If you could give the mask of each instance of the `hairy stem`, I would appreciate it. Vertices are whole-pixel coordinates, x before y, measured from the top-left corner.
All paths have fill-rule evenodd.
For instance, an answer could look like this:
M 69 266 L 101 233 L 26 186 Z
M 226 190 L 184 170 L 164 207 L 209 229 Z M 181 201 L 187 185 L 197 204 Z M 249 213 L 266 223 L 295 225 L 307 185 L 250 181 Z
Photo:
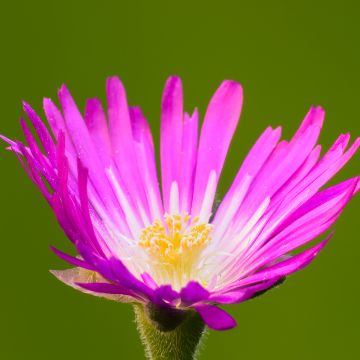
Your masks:
M 135 317 L 139 333 L 144 346 L 146 355 L 149 360 L 195 360 L 198 352 L 200 342 L 205 332 L 205 327 L 204 323 L 200 317 L 195 311 L 189 310 L 185 311 L 159 308 L 152 304 L 144 305 L 134 305 Z

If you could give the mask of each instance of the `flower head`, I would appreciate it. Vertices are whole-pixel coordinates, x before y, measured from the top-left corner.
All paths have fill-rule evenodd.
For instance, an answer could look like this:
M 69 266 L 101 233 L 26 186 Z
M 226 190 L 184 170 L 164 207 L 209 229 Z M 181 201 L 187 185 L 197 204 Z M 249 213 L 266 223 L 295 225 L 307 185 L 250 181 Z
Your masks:
M 147 121 L 138 107 L 129 107 L 123 86 L 118 78 L 114 77 L 107 80 L 107 114 L 98 99 L 89 99 L 83 117 L 66 87 L 62 86 L 59 92 L 61 112 L 50 99 L 44 99 L 44 109 L 51 133 L 29 104 L 24 103 L 24 109 L 39 138 L 40 147 L 25 122 L 21 121 L 27 145 L 3 137 L 52 208 L 62 228 L 74 245 L 79 255 L 75 257 L 52 248 L 57 255 L 75 267 L 68 270 L 52 272 L 62 281 L 79 290 L 118 301 L 139 302 L 169 309 L 192 309 L 198 312 L 208 327 L 221 330 L 236 326 L 233 318 L 215 305 L 237 303 L 251 298 L 280 282 L 287 276 L 309 264 L 328 241 L 323 241 L 295 255 L 290 254 L 327 230 L 336 220 L 347 203 L 359 188 L 359 176 L 320 190 L 349 160 L 360 145 L 359 137 L 347 148 L 350 135 L 342 134 L 324 155 L 320 156 L 320 145 L 316 145 L 324 118 L 324 110 L 313 106 L 290 141 L 280 140 L 281 128 L 267 128 L 253 146 L 243 162 L 231 186 L 215 212 L 214 205 L 216 190 L 227 152 L 239 118 L 242 105 L 242 87 L 234 81 L 224 81 L 210 100 L 198 139 L 198 112 L 184 113 L 181 79 L 171 76 L 166 84 L 162 100 L 160 156 L 161 160 L 161 190 L 158 179 L 153 140 Z

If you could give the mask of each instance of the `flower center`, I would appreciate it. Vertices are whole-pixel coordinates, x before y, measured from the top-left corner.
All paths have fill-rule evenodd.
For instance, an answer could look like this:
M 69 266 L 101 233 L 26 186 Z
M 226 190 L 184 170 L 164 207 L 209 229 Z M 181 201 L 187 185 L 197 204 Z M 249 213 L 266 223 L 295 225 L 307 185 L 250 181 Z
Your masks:
M 196 274 L 196 269 L 195 264 L 201 251 L 204 247 L 211 239 L 211 235 L 212 225 L 207 223 L 200 223 L 198 217 L 192 217 L 188 213 L 181 215 L 173 215 L 165 214 L 163 221 L 157 219 L 150 225 L 143 229 L 140 235 L 139 245 L 147 251 L 153 261 L 155 278 L 162 283 L 169 282 L 176 287 L 183 285 L 187 281 L 194 278 Z

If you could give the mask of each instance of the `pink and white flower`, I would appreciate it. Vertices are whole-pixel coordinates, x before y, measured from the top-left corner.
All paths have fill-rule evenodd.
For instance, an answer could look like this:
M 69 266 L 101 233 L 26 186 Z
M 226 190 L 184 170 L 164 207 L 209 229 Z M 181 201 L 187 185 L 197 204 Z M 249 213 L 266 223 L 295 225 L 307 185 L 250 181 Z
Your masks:
M 159 307 L 196 310 L 210 328 L 221 330 L 235 327 L 235 320 L 216 305 L 238 303 L 251 298 L 280 282 L 287 276 L 309 264 L 324 246 L 329 238 L 295 255 L 291 253 L 325 232 L 336 220 L 347 203 L 359 188 L 359 177 L 352 178 L 333 186 L 320 190 L 349 160 L 360 145 L 359 137 L 348 148 L 349 134 L 341 134 L 323 156 L 317 142 L 324 119 L 324 109 L 312 106 L 291 141 L 280 140 L 281 128 L 267 128 L 252 147 L 242 164 L 231 186 L 215 212 L 214 207 L 217 186 L 228 149 L 239 119 L 243 98 L 241 85 L 233 81 L 224 81 L 210 100 L 198 138 L 198 110 L 190 114 L 184 112 L 182 84 L 178 77 L 171 77 L 167 80 L 162 100 L 160 153 L 161 187 L 158 178 L 153 141 L 149 126 L 139 107 L 128 107 L 124 88 L 119 79 L 113 76 L 106 81 L 107 114 L 97 99 L 88 99 L 83 117 L 66 87 L 62 86 L 59 92 L 61 112 L 50 99 L 44 99 L 44 110 L 51 132 L 31 107 L 24 102 L 24 109 L 39 138 L 41 147 L 37 143 L 25 122 L 20 121 L 28 145 L 3 137 L 52 208 L 60 225 L 75 247 L 79 256 L 74 257 L 52 248 L 56 254 L 75 267 L 68 270 L 52 272 L 62 281 L 79 290 L 118 301 L 152 303 Z

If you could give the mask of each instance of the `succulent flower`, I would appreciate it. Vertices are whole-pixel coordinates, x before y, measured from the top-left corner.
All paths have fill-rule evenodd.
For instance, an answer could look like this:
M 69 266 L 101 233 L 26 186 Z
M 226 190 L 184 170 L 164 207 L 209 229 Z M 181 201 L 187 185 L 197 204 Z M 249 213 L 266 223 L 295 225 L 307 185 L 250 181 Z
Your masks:
M 359 188 L 359 176 L 320 190 L 351 158 L 359 146 L 359 138 L 346 150 L 350 136 L 342 133 L 324 155 L 320 156 L 321 147 L 317 143 L 324 118 L 324 109 L 313 106 L 290 141 L 280 140 L 281 128 L 268 128 L 262 133 L 242 163 L 232 184 L 216 210 L 214 204 L 218 183 L 228 149 L 239 119 L 243 99 L 241 86 L 235 81 L 224 81 L 212 97 L 205 115 L 199 137 L 197 109 L 192 114 L 184 113 L 182 83 L 178 77 L 171 77 L 167 80 L 162 100 L 160 155 L 161 187 L 158 179 L 153 140 L 149 126 L 139 107 L 128 107 L 124 88 L 120 80 L 113 76 L 106 81 L 107 114 L 98 99 L 88 99 L 83 117 L 66 87 L 62 86 L 58 93 L 62 112 L 48 99 L 44 99 L 44 110 L 51 132 L 29 105 L 24 102 L 24 109 L 38 136 L 40 147 L 25 122 L 21 122 L 27 144 L 3 138 L 52 208 L 62 229 L 75 246 L 78 256 L 72 256 L 52 248 L 58 256 L 75 267 L 71 269 L 52 272 L 59 280 L 81 291 L 119 301 L 142 304 L 146 314 L 158 325 L 158 331 L 171 331 L 183 321 L 186 313 L 197 314 L 208 327 L 220 331 L 236 326 L 235 320 L 217 305 L 239 303 L 258 295 L 309 264 L 324 246 L 330 236 L 317 244 L 292 256 L 293 251 L 308 243 L 328 229 L 336 220 L 344 207 Z

